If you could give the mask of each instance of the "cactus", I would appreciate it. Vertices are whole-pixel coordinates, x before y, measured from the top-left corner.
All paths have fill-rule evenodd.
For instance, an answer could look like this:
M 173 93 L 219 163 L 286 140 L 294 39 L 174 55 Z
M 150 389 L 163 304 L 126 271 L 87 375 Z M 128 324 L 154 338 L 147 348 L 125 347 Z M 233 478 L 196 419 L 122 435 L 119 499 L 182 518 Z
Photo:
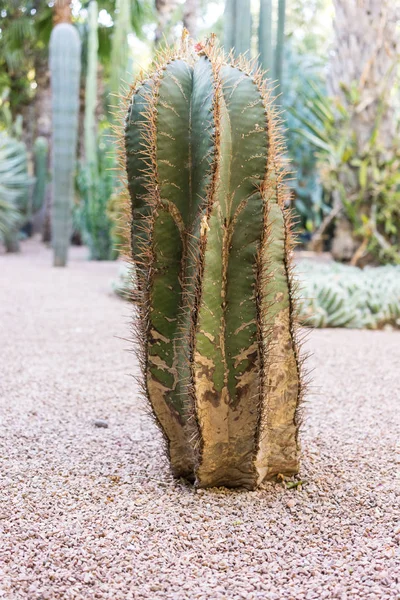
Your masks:
M 251 14 L 250 0 L 235 0 L 236 4 L 235 33 L 234 47 L 235 51 L 235 56 L 245 53 L 250 52 L 251 42 L 252 21 Z
M 116 0 L 116 5 L 114 21 L 114 31 L 112 40 L 111 59 L 112 68 L 110 78 L 110 91 L 111 89 L 110 103 L 113 114 L 119 106 L 120 100 L 121 88 L 126 81 L 127 75 L 127 71 L 129 60 L 129 53 L 128 36 L 132 29 L 131 24 L 131 4 L 130 0 Z
M 227 52 L 233 49 L 234 55 L 237 56 L 250 51 L 252 23 L 250 5 L 250 0 L 226 0 L 224 16 L 224 47 Z
M 46 138 L 40 136 L 36 138 L 33 148 L 34 160 L 34 169 L 35 183 L 32 196 L 32 211 L 34 215 L 37 212 L 42 208 L 44 201 L 46 190 L 48 175 L 48 168 L 47 164 L 48 158 L 48 143 Z
M 284 44 L 285 28 L 286 6 L 286 0 L 278 0 L 278 12 L 277 35 L 276 43 L 275 56 L 274 78 L 277 80 L 278 86 L 276 93 L 278 94 L 282 92 L 282 82 L 283 66 Z
M 298 407 L 301 389 L 290 266 L 291 246 L 279 152 L 281 144 L 270 96 L 260 72 L 255 74 L 243 58 L 231 63 L 214 45 L 214 39 L 192 50 L 185 38 L 181 46 L 160 55 L 151 71 L 136 83 L 131 94 L 125 128 L 125 145 L 127 180 L 131 203 L 131 246 L 139 301 L 138 324 L 145 391 L 166 439 L 174 476 L 195 480 L 199 487 L 220 486 L 254 488 L 278 474 L 292 475 L 298 471 Z
M 230 51 L 234 47 L 235 39 L 234 33 L 235 31 L 235 0 L 226 0 L 225 5 L 223 23 L 223 43 L 225 51 Z
M 85 146 L 85 157 L 86 161 L 95 175 L 97 170 L 97 141 L 96 118 L 95 114 L 97 102 L 97 64 L 98 42 L 98 8 L 96 0 L 91 0 L 88 9 L 88 26 L 89 30 L 88 39 L 88 52 L 86 82 L 85 95 L 85 111 L 84 124 Z
M 273 54 L 272 31 L 272 0 L 260 0 L 259 24 L 258 33 L 258 47 L 261 67 L 267 72 L 269 77 L 273 79 Z
M 55 26 L 52 32 L 50 42 L 50 63 L 52 99 L 53 146 L 52 169 L 52 242 L 54 253 L 54 266 L 65 266 L 67 261 L 69 243 L 71 232 L 74 185 L 74 172 L 76 161 L 76 155 L 79 103 L 79 87 L 81 60 L 81 45 L 79 35 L 75 27 L 65 22 Z
M 394 266 L 360 269 L 356 267 L 334 263 L 321 265 L 305 260 L 300 263 L 298 269 L 302 292 L 299 302 L 299 318 L 303 325 L 314 327 L 336 327 L 377 329 L 386 326 L 400 327 L 400 267 Z

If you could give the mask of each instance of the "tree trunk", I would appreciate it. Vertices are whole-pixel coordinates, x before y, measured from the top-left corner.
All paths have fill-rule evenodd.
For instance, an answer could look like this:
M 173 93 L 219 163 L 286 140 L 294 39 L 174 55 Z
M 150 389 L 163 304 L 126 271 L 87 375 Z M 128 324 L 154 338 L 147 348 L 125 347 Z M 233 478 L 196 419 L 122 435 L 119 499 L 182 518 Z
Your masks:
M 53 18 L 53 27 L 60 23 L 71 23 L 72 21 L 71 0 L 56 0 L 54 5 Z
M 157 21 L 158 21 L 156 30 L 155 35 L 155 42 L 156 46 L 160 44 L 164 39 L 169 43 L 170 25 L 173 11 L 174 11 L 177 5 L 176 0 L 155 0 L 155 4 L 158 17 Z
M 192 37 L 196 38 L 198 30 L 198 0 L 186 0 L 185 2 L 183 16 L 183 22 L 184 26 L 189 32 Z

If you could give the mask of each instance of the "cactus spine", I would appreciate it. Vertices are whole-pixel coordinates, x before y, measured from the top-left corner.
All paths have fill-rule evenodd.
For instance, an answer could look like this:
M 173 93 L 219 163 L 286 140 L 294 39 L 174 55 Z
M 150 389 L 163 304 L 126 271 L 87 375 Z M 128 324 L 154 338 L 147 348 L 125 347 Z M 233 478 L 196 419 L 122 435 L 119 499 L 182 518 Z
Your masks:
M 52 167 L 52 242 L 54 253 L 54 266 L 65 266 L 67 261 L 68 249 L 71 232 L 71 217 L 74 187 L 74 172 L 76 161 L 76 154 L 79 102 L 79 85 L 81 62 L 81 45 L 79 35 L 75 27 L 65 22 L 55 26 L 52 32 L 50 42 L 50 62 L 52 97 L 53 146 Z
M 44 202 L 46 191 L 48 176 L 48 143 L 45 137 L 40 136 L 36 138 L 33 149 L 34 159 L 34 169 L 35 183 L 32 198 L 32 210 L 33 214 L 37 213 L 42 207 Z
M 270 98 L 260 73 L 254 74 L 243 59 L 231 63 L 209 42 L 192 52 L 183 40 L 182 47 L 162 55 L 153 70 L 133 87 L 125 127 L 126 170 L 131 203 L 131 244 L 136 276 L 141 354 L 145 390 L 167 441 L 173 473 L 196 481 L 197 486 L 241 486 L 251 489 L 278 474 L 294 474 L 298 468 L 297 409 L 301 390 L 297 349 L 294 333 L 293 295 L 290 274 L 290 232 L 284 208 L 285 194 L 279 162 L 280 140 Z

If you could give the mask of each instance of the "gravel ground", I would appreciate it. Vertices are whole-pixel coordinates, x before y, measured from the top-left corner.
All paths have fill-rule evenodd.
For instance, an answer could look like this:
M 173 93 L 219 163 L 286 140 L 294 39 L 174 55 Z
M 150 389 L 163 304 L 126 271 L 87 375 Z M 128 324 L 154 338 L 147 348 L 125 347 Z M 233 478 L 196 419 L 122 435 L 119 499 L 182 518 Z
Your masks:
M 222 489 L 197 492 L 183 482 L 173 482 L 161 450 L 160 436 L 146 412 L 130 375 L 137 370 L 128 342 L 129 306 L 110 294 L 110 282 L 119 268 L 115 263 L 88 263 L 83 249 L 74 249 L 68 269 L 52 269 L 50 252 L 34 242 L 26 242 L 20 256 L 0 256 L 1 287 L 0 292 L 0 463 L 0 599 L 212 599 L 400 599 L 399 543 L 400 539 L 399 482 L 396 478 L 395 447 L 399 437 L 400 332 L 321 330 L 312 333 L 307 346 L 313 352 L 314 386 L 308 400 L 302 436 L 303 454 L 301 477 L 308 483 L 297 489 L 285 489 L 282 484 L 270 484 L 256 493 Z M 95 419 L 107 421 L 108 427 L 95 427 Z

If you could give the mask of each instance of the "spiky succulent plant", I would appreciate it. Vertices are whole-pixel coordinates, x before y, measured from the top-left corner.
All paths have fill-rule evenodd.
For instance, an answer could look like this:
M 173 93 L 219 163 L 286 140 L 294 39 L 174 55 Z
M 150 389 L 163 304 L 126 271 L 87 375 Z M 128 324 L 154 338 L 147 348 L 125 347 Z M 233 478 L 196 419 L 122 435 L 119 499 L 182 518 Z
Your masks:
M 299 302 L 299 314 L 300 320 L 304 325 L 312 327 L 336 327 L 377 329 L 386 326 L 400 327 L 400 266 L 388 266 L 362 269 L 336 263 L 319 264 L 312 261 L 305 260 L 300 262 L 297 269 L 302 291 Z
M 131 204 L 131 247 L 137 288 L 139 332 L 145 391 L 166 439 L 173 473 L 196 481 L 197 486 L 241 486 L 252 489 L 278 474 L 292 475 L 298 471 L 298 407 L 301 390 L 290 265 L 291 237 L 285 206 L 286 195 L 280 158 L 281 140 L 274 111 L 263 77 L 244 61 L 227 59 L 214 45 L 213 40 L 193 48 L 186 37 L 179 48 L 162 53 L 149 73 L 138 80 L 130 92 L 125 128 L 125 149 L 127 180 Z

